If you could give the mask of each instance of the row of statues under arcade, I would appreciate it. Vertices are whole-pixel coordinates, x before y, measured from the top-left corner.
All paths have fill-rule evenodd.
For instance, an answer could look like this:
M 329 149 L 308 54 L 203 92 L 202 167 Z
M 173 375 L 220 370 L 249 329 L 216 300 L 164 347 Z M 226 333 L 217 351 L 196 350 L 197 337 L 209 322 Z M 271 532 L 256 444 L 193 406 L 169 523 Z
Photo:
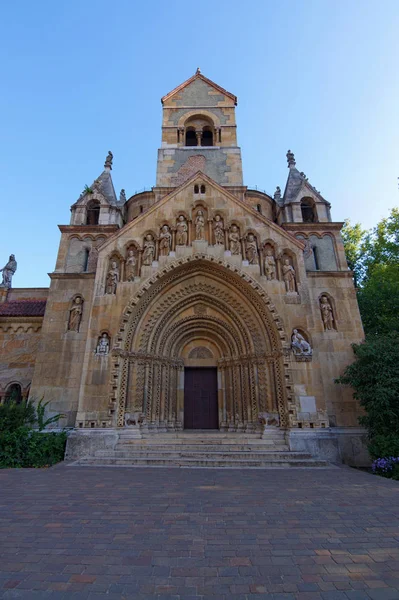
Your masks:
M 105 294 L 115 294 L 117 286 L 120 281 L 132 282 L 140 275 L 142 266 L 151 266 L 162 257 L 173 256 L 177 246 L 189 246 L 194 241 L 205 241 L 205 218 L 202 210 L 198 210 L 194 223 L 195 239 L 191 240 L 190 233 L 191 229 L 184 214 L 179 216 L 175 228 L 165 224 L 161 227 L 158 237 L 153 233 L 147 233 L 144 237 L 142 249 L 133 243 L 128 247 L 126 259 L 111 257 L 105 285 Z M 239 256 L 250 265 L 259 267 L 260 273 L 270 280 L 284 279 L 287 294 L 297 294 L 297 281 L 295 269 L 292 263 L 292 258 L 283 252 L 277 255 L 273 244 L 267 241 L 260 245 L 254 232 L 248 232 L 241 237 L 239 225 L 233 224 L 226 228 L 220 215 L 216 215 L 214 219 L 208 220 L 209 228 L 209 240 L 213 238 L 215 246 L 221 247 L 231 256 Z

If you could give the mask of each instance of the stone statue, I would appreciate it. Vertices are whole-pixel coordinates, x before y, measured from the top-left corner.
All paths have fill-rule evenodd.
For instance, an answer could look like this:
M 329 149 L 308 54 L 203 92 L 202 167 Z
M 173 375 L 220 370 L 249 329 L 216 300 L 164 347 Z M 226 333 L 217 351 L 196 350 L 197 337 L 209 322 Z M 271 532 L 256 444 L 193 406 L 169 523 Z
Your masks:
M 110 340 L 108 334 L 104 332 L 99 338 L 96 348 L 95 354 L 98 355 L 103 356 L 108 355 L 110 347 Z
M 178 220 L 176 228 L 176 245 L 180 245 L 185 246 L 187 245 L 188 233 L 188 228 L 187 223 L 184 216 L 180 215 L 178 218 Z
M 3 273 L 2 278 L 2 282 L 0 285 L 0 287 L 4 287 L 8 289 L 11 288 L 12 277 L 17 269 L 17 263 L 15 259 L 15 255 L 11 253 L 8 263 L 1 269 L 0 269 Z
M 293 351 L 295 355 L 311 356 L 313 351 L 309 343 L 305 339 L 298 331 L 298 330 L 294 328 L 291 340 L 291 346 Z
M 107 274 L 106 283 L 106 294 L 115 294 L 116 292 L 117 284 L 119 280 L 119 271 L 118 266 L 116 261 L 112 261 L 111 263 L 111 267 Z
M 107 168 L 112 169 L 113 155 L 111 151 L 109 151 L 105 160 L 105 162 L 104 167 Z
M 68 331 L 72 331 L 79 332 L 80 323 L 82 318 L 83 304 L 82 298 L 78 295 L 74 300 L 69 312 Z
M 258 256 L 257 242 L 255 237 L 253 233 L 249 233 L 245 243 L 246 257 L 250 265 L 256 265 L 259 263 Z
M 274 194 L 274 200 L 278 202 L 281 200 L 281 189 L 278 185 Z
M 288 150 L 286 155 L 287 159 L 288 167 L 295 167 L 296 163 L 294 153 L 289 150 Z
M 283 277 L 285 284 L 287 294 L 288 293 L 296 293 L 296 283 L 295 272 L 294 267 L 290 264 L 290 260 L 285 257 L 283 267 Z
M 155 251 L 155 243 L 152 235 L 151 234 L 147 234 L 144 242 L 142 259 L 143 261 L 143 265 L 150 266 L 151 266 L 153 261 L 154 261 Z
M 271 248 L 267 248 L 264 260 L 264 269 L 265 275 L 267 278 L 267 280 L 275 280 L 276 278 L 276 264 L 272 249 Z
M 125 189 L 121 189 L 120 193 L 120 197 L 119 200 L 121 203 L 125 203 L 126 201 L 126 196 Z
M 237 225 L 232 225 L 231 228 L 228 238 L 229 240 L 229 247 L 232 255 L 239 255 L 240 253 L 240 240 L 239 231 Z
M 170 232 L 168 225 L 163 225 L 161 229 L 161 231 L 159 239 L 159 252 L 161 256 L 168 256 L 171 248 L 172 239 L 172 235 Z
M 224 233 L 223 222 L 220 216 L 221 215 L 216 215 L 214 221 L 214 227 L 213 225 L 214 231 L 215 241 L 216 245 L 224 245 Z
M 135 281 L 134 280 L 136 264 L 136 258 L 134 250 L 130 249 L 129 248 L 128 255 L 126 261 L 125 267 L 126 273 L 126 281 L 131 282 Z
M 334 321 L 333 310 L 329 300 L 326 296 L 322 296 L 320 300 L 320 308 L 323 322 L 325 330 L 334 330 Z
M 204 240 L 204 235 L 205 221 L 203 213 L 203 211 L 199 209 L 196 217 L 195 222 L 196 240 Z

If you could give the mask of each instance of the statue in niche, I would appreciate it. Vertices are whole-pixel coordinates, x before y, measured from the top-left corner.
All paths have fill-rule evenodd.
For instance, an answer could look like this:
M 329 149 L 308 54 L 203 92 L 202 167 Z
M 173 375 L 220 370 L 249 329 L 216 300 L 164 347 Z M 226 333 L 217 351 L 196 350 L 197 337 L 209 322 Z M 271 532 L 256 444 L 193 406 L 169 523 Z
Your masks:
M 223 221 L 220 216 L 221 215 L 216 215 L 214 221 L 214 227 L 213 225 L 214 231 L 215 241 L 216 245 L 224 245 L 224 234 Z
M 116 292 L 117 285 L 119 280 L 119 271 L 118 266 L 116 261 L 112 261 L 111 263 L 111 267 L 107 274 L 106 283 L 106 293 L 109 294 L 115 294 Z
M 204 215 L 202 210 L 198 210 L 198 212 L 195 220 L 195 224 L 196 240 L 204 240 L 204 236 L 205 222 Z
M 161 256 L 165 256 L 169 255 L 170 250 L 172 241 L 172 236 L 169 230 L 169 229 L 168 225 L 163 225 L 161 229 L 161 231 L 159 239 L 159 252 Z
M 107 333 L 104 332 L 99 338 L 98 341 L 96 348 L 95 354 L 98 355 L 103 356 L 108 355 L 110 347 L 110 339 Z
M 320 300 L 320 308 L 323 322 L 325 330 L 334 330 L 334 321 L 333 310 L 329 300 L 326 296 L 322 296 Z
M 273 250 L 269 247 L 266 251 L 264 259 L 264 269 L 267 280 L 275 280 L 276 278 L 276 264 L 275 259 L 273 254 Z
M 309 343 L 305 339 L 303 335 L 299 333 L 297 329 L 294 329 L 291 340 L 291 345 L 294 355 L 312 356 L 313 351 Z
M 68 327 L 68 331 L 72 331 L 79 332 L 80 323 L 82 318 L 83 306 L 83 302 L 81 297 L 77 296 L 74 300 L 69 312 Z
M 228 238 L 229 240 L 229 248 L 231 252 L 232 255 L 239 255 L 240 253 L 240 240 L 239 231 L 237 225 L 232 225 L 230 231 Z
M 12 278 L 17 269 L 17 263 L 15 259 L 15 254 L 10 254 L 8 263 L 2 268 L 0 270 L 3 273 L 2 278 L 2 282 L 0 285 L 0 287 L 4 287 L 10 290 L 11 286 Z
M 255 237 L 253 233 L 249 233 L 245 243 L 246 257 L 250 265 L 256 265 L 259 263 L 258 256 L 257 242 Z
M 296 293 L 296 284 L 295 269 L 291 264 L 289 258 L 285 258 L 283 265 L 283 277 L 285 284 L 287 294 L 288 293 Z
M 144 244 L 143 255 L 143 265 L 150 266 L 151 266 L 153 261 L 154 261 L 155 251 L 155 243 L 152 235 L 151 234 L 147 234 L 145 238 Z
M 135 253 L 133 249 L 129 249 L 125 267 L 126 271 L 126 281 L 130 282 L 134 281 L 136 265 L 136 258 Z
M 176 227 L 176 245 L 185 246 L 187 245 L 188 235 L 188 228 L 187 223 L 184 216 L 180 215 L 178 218 L 178 221 Z

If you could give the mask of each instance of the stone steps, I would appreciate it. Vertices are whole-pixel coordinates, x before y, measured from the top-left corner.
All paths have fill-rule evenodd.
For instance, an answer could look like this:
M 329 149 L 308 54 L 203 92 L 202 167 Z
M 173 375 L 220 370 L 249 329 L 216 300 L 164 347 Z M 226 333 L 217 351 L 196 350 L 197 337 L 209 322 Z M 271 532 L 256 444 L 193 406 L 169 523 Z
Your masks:
M 130 428 L 119 431 L 118 441 L 113 449 L 97 450 L 93 456 L 83 458 L 71 464 L 85 466 L 106 466 L 139 467 L 150 466 L 187 468 L 192 467 L 221 468 L 281 468 L 304 467 L 324 467 L 329 466 L 326 461 L 313 459 L 309 453 L 290 451 L 285 439 L 285 431 L 276 429 L 252 434 L 236 432 L 200 432 L 143 433 Z
M 238 459 L 234 457 L 207 458 L 199 456 L 198 458 L 171 458 L 164 456 L 157 456 L 141 458 L 135 457 L 123 458 L 119 458 L 109 455 L 107 457 L 87 458 L 83 458 L 75 462 L 70 466 L 112 466 L 135 467 L 141 466 L 172 467 L 186 467 L 241 468 L 281 468 L 304 467 L 325 467 L 329 466 L 327 462 L 310 458 L 305 458 L 299 459 L 295 458 L 273 459 L 268 460 L 264 457 L 260 459 Z

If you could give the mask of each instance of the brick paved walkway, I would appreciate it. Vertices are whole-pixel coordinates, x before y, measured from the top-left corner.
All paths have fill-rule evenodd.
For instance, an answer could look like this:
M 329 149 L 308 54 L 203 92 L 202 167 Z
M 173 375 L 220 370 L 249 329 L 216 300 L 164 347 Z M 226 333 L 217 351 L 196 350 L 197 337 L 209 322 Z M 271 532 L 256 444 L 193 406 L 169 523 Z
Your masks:
M 382 600 L 399 599 L 399 484 L 347 468 L 302 470 L 247 470 L 76 468 L 60 465 L 50 470 L 0 471 L 0 598 L 32 598 L 109 600 L 132 599 L 187 600 L 203 598 L 242 600 L 246 599 L 293 600 Z

